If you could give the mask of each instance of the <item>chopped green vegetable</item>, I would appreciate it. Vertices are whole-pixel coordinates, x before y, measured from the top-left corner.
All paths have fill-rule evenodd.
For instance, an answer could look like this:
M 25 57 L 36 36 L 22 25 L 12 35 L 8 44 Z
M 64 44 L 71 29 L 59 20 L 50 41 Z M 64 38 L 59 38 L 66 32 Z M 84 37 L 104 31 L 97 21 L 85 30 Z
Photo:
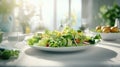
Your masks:
M 39 39 L 38 46 L 40 45 L 41 46 L 46 46 L 47 42 L 48 44 L 49 38 L 42 38 L 40 41 Z
M 95 39 L 93 38 L 92 37 L 89 41 L 90 44 L 95 44 Z
M 101 39 L 101 35 L 99 34 L 98 34 L 93 38 L 96 39 Z
M 83 46 L 97 43 L 96 40 L 100 40 L 101 39 L 100 35 L 96 35 L 91 37 L 92 36 L 86 36 L 84 33 L 84 32 L 76 30 L 73 29 L 69 27 L 65 27 L 62 32 L 56 31 L 57 30 L 52 31 L 46 30 L 45 32 L 38 35 L 37 33 L 37 35 L 35 34 L 32 38 L 28 39 L 28 42 L 26 42 L 30 45 L 34 45 L 48 47 L 64 47 L 79 46 Z
M 13 57 L 18 57 L 19 55 L 19 50 L 10 50 L 2 48 L 0 48 L 0 59 L 5 59 L 5 60 L 10 58 Z

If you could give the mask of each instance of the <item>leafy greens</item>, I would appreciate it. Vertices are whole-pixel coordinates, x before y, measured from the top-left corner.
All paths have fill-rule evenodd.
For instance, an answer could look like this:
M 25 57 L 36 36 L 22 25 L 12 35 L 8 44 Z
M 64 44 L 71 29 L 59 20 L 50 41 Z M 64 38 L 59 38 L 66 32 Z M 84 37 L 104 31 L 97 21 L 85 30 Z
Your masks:
M 84 46 L 94 44 L 98 42 L 98 40 L 99 42 L 101 38 L 99 34 L 96 35 L 91 37 L 90 36 L 86 36 L 85 33 L 81 32 L 83 31 L 78 31 L 73 29 L 69 27 L 66 27 L 62 30 L 64 31 L 59 32 L 61 31 L 55 31 L 57 30 L 51 31 L 47 30 L 43 33 L 35 33 L 35 34 L 31 39 L 30 37 L 27 41 L 27 43 L 32 46 L 34 45 L 38 46 L 51 47 L 64 47 L 79 46 Z

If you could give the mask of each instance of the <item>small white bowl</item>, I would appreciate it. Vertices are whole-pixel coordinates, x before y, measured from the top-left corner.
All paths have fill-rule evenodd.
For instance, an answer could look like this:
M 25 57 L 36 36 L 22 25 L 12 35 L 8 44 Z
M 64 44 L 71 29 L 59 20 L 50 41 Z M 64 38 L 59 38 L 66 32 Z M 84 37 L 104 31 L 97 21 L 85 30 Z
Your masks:
M 115 40 L 120 38 L 120 33 L 100 33 L 101 36 L 103 40 Z

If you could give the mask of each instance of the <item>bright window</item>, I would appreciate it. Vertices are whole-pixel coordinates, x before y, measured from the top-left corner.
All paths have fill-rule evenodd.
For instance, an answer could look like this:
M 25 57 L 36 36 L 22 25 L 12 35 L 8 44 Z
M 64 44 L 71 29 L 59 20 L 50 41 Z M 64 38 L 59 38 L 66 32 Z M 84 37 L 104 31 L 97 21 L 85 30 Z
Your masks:
M 81 14 L 81 0 L 16 0 L 16 1 L 19 6 L 15 9 L 15 13 L 16 23 L 18 20 L 18 23 L 20 23 L 24 30 L 25 31 L 26 26 L 30 27 L 31 31 L 34 32 L 45 29 L 53 30 L 55 29 L 59 29 L 59 27 L 61 24 L 62 23 L 63 25 L 67 23 L 70 19 L 73 19 L 74 20 L 72 24 L 74 24 L 71 26 L 77 29 L 80 26 L 81 22 L 80 24 Z

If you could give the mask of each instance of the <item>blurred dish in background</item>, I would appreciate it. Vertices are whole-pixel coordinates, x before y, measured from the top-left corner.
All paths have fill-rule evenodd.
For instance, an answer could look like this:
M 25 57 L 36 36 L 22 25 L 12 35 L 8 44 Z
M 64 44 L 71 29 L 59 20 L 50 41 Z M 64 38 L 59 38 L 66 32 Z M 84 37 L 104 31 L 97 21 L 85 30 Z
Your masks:
M 103 40 L 116 40 L 120 38 L 120 33 L 100 33 L 101 36 Z
M 113 27 L 109 26 L 96 26 L 95 32 L 99 33 L 101 36 L 103 40 L 115 40 L 120 38 L 120 31 L 118 27 L 112 26 Z
M 8 36 L 8 41 L 23 41 L 25 37 L 25 35 L 19 32 L 11 32 L 13 33 L 9 33 Z

